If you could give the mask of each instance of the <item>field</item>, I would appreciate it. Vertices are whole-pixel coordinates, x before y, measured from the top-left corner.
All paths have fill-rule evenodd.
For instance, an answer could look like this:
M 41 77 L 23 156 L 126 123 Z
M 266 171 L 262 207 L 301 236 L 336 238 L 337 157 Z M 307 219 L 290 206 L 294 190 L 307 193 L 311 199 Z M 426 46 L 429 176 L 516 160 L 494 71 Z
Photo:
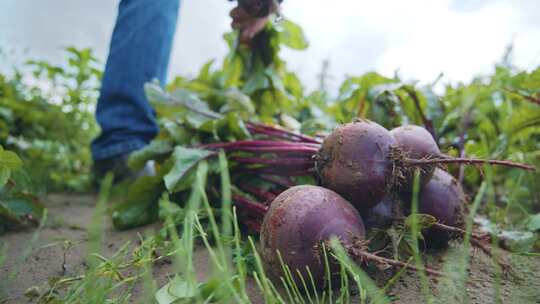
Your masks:
M 112 174 L 94 182 L 89 144 L 99 131 L 92 115 L 102 72 L 90 49 L 67 48 L 66 66 L 54 66 L 44 61 L 31 61 L 0 78 L 0 303 L 435 303 L 540 303 L 540 175 L 536 169 L 540 163 L 540 69 L 520 72 L 505 56 L 490 75 L 479 76 L 469 83 L 421 85 L 400 80 L 399 75 L 387 77 L 374 72 L 346 78 L 337 93 L 320 89 L 308 92 L 279 56 L 282 47 L 303 51 L 308 45 L 299 26 L 283 19 L 256 36 L 250 48 L 240 45 L 234 32 L 224 36 L 231 50 L 221 65 L 210 60 L 195 77 L 177 77 L 164 87 L 149 82 L 144 89 L 157 114 L 161 132 L 149 146 L 132 154 L 128 165 L 137 171 L 150 161 L 158 174 L 113 184 Z M 264 233 L 277 196 L 295 185 L 322 185 L 336 191 L 356 207 L 367 230 L 360 241 L 348 242 L 347 235 L 317 241 L 315 253 L 323 273 L 290 269 L 293 249 L 279 251 L 280 264 L 269 264 Z M 346 128 L 371 128 L 375 123 L 389 130 L 404 125 L 419 125 L 440 151 L 423 158 L 404 153 L 397 141 L 389 145 L 390 152 L 379 142 L 369 155 L 385 152 L 384 162 L 391 162 L 391 177 L 384 177 L 380 195 L 375 190 L 376 161 L 355 158 L 361 151 L 336 164 L 326 155 L 332 132 L 341 132 L 335 141 L 344 148 L 347 144 Z M 461 196 L 441 196 L 442 204 L 456 199 L 460 212 L 454 224 L 423 208 L 425 194 L 436 172 L 446 172 Z M 391 214 L 383 216 L 384 224 L 370 221 L 373 206 L 385 200 L 391 202 Z M 343 189 L 330 180 L 336 172 L 346 174 L 351 167 L 354 182 Z M 307 239 L 311 226 L 304 226 L 301 240 Z M 361 181 L 372 187 L 356 186 Z M 27 74 L 37 81 L 27 82 Z M 441 235 L 432 232 L 445 228 Z M 329 172 L 334 165 L 341 169 Z

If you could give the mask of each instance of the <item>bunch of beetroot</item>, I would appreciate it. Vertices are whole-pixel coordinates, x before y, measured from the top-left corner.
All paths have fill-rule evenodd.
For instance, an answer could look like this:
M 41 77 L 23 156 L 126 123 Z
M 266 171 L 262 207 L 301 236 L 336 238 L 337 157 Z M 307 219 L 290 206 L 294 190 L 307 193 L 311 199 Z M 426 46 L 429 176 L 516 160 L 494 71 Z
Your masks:
M 318 139 L 292 133 L 277 128 L 258 125 L 249 125 L 251 133 L 258 135 L 259 139 L 204 146 L 211 149 L 224 149 L 233 163 L 233 172 L 267 180 L 272 186 L 266 189 L 260 189 L 243 183 L 238 186 L 248 195 L 236 194 L 234 200 L 245 224 L 251 228 L 261 233 L 261 254 L 270 272 L 277 276 L 283 275 L 281 261 L 290 268 L 295 280 L 312 277 L 318 286 L 322 286 L 327 280 L 321 248 L 332 236 L 337 237 L 352 256 L 361 263 L 374 262 L 393 266 L 415 268 L 402 262 L 382 257 L 368 252 L 364 222 L 378 226 L 390 222 L 402 220 L 410 211 L 411 193 L 415 172 L 420 172 L 419 213 L 428 214 L 438 221 L 423 233 L 426 244 L 445 244 L 453 236 L 462 235 L 463 211 L 465 207 L 465 195 L 458 181 L 440 167 L 446 164 L 493 164 L 535 170 L 530 166 L 507 161 L 455 158 L 442 154 L 434 139 L 426 129 L 416 126 L 402 126 L 389 131 L 375 122 L 367 120 L 358 120 L 337 128 L 322 141 Z M 321 186 L 295 186 L 290 176 L 313 176 Z M 337 264 L 331 261 L 329 267 L 332 272 L 336 270 Z M 437 271 L 426 269 L 429 273 L 440 275 Z M 475 235 L 477 243 L 481 241 L 481 236 Z

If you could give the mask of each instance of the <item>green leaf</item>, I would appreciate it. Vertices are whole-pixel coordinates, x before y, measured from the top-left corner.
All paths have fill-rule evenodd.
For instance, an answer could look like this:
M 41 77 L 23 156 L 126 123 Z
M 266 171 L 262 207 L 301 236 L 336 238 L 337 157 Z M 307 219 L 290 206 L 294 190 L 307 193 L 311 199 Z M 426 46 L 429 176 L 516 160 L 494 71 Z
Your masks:
M 133 170 L 138 170 L 144 167 L 147 161 L 154 159 L 157 157 L 162 156 L 168 154 L 173 151 L 172 143 L 170 141 L 157 139 L 153 141 L 145 147 L 132 153 L 129 158 L 128 163 L 129 167 Z
M 151 82 L 144 85 L 144 89 L 147 97 L 151 104 L 155 107 L 158 114 L 165 116 L 169 116 L 173 113 L 184 112 L 188 112 L 199 115 L 208 119 L 220 118 L 221 115 L 209 109 L 208 104 L 199 99 L 199 97 L 194 93 L 185 89 L 177 89 L 171 94 L 167 93 L 164 89 L 160 87 L 158 83 Z
M 281 23 L 280 40 L 283 44 L 293 49 L 298 50 L 303 50 L 308 47 L 308 43 L 303 32 L 302 28 L 298 25 L 289 20 L 283 20 Z
M 210 278 L 205 282 L 199 285 L 198 289 L 200 294 L 202 298 L 210 302 L 226 303 L 231 301 L 232 296 L 230 290 L 226 284 L 232 284 L 226 280 L 231 280 L 231 277 L 224 278 L 219 275 L 215 276 Z
M 195 297 L 198 291 L 197 290 L 198 286 L 193 286 L 186 281 L 181 279 L 180 277 L 176 276 L 175 278 L 158 290 L 155 295 L 156 301 L 160 304 L 168 304 L 177 303 L 177 301 L 191 299 Z
M 177 146 L 174 151 L 172 157 L 174 164 L 172 168 L 167 175 L 164 176 L 164 180 L 166 188 L 169 192 L 173 192 L 177 184 L 186 176 L 189 171 L 195 167 L 198 162 L 204 159 L 213 154 L 213 152 L 201 149 L 185 148 L 187 147 Z
M 286 93 L 284 85 L 280 75 L 274 69 L 268 68 L 264 71 L 271 83 L 273 88 L 281 92 Z
M 249 118 L 255 114 L 255 107 L 249 96 L 236 89 L 230 89 L 224 93 L 227 103 L 222 107 L 221 112 L 237 112 L 241 113 L 243 117 Z
M 184 106 L 187 110 L 191 111 L 208 118 L 220 118 L 221 115 L 211 110 L 206 102 L 202 101 L 197 95 L 190 91 L 185 89 L 178 89 L 170 94 L 170 102 L 175 105 Z
M 172 138 L 175 143 L 191 143 L 191 141 L 194 137 L 192 132 L 183 125 L 172 120 L 163 118 L 159 122 L 162 133 L 160 135 L 167 139 Z
M 166 104 L 168 103 L 170 98 L 169 94 L 165 91 L 163 89 L 157 82 L 149 82 L 144 84 L 144 89 L 146 96 L 150 103 L 154 105 L 159 104 Z
M 241 79 L 244 66 L 241 56 L 230 56 L 226 59 L 223 67 L 223 71 L 225 82 L 225 86 L 230 87 L 238 87 L 241 83 Z
M 1 223 L 6 226 L 7 229 L 16 229 L 20 228 L 24 226 L 24 222 L 23 222 L 21 217 L 7 207 L 0 203 L 0 215 Z
M 169 200 L 169 196 L 167 193 L 163 193 L 161 198 L 159 201 L 159 219 L 164 222 L 167 218 L 171 218 L 174 224 L 178 225 L 182 224 L 186 213 L 184 209 L 179 206 L 179 205 L 174 203 Z
M 17 155 L 17 154 L 11 151 L 3 150 L 0 145 L 0 169 L 19 170 L 22 166 L 22 161 Z
M 127 196 L 124 202 L 114 206 L 112 216 L 113 224 L 116 229 L 128 229 L 150 223 L 157 219 L 158 207 L 158 200 L 163 190 L 162 182 L 160 176 L 143 176 L 138 179 L 132 184 L 129 186 Z
M 45 209 L 41 202 L 33 195 L 21 193 L 13 194 L 4 195 L 0 200 L 0 222 L 5 223 L 8 229 L 18 229 L 28 227 L 36 226 Z
M 412 227 L 412 225 L 415 221 L 416 219 L 416 223 L 418 226 L 418 230 L 421 231 L 429 228 L 434 224 L 437 222 L 436 218 L 430 215 L 426 214 L 412 214 L 406 218 L 405 223 L 407 227 Z
M 210 81 L 211 77 L 211 69 L 214 62 L 213 58 L 212 60 L 211 60 L 204 64 L 200 70 L 198 77 L 198 80 L 208 82 L 206 81 Z
M 303 97 L 304 89 L 302 84 L 298 77 L 294 73 L 290 72 L 291 73 L 286 73 L 283 82 L 288 92 L 294 96 L 295 98 L 300 99 Z
M 540 212 L 539 214 L 533 215 L 530 216 L 527 225 L 527 229 L 531 231 L 533 231 L 540 230 Z
M 264 65 L 261 61 L 256 61 L 254 69 L 247 79 L 242 89 L 245 94 L 250 95 L 254 93 L 255 91 L 265 89 L 270 86 L 270 82 L 267 75 Z
M 234 139 L 239 140 L 249 138 L 250 134 L 243 120 L 238 117 L 237 113 L 229 113 L 225 119 L 226 125 L 225 125 L 228 135 L 229 136 L 221 136 L 228 140 L 232 140 Z
M 498 237 L 501 242 L 503 247 L 513 252 L 528 252 L 532 251 L 535 243 L 538 239 L 537 235 L 531 232 L 527 231 L 501 231 L 498 235 Z
M 2 189 L 8 181 L 11 174 L 11 170 L 10 169 L 2 168 L 4 169 L 0 169 L 0 189 Z
M 293 117 L 284 113 L 283 112 L 280 116 L 280 120 L 283 126 L 288 129 L 296 131 L 300 130 L 301 126 L 300 122 Z

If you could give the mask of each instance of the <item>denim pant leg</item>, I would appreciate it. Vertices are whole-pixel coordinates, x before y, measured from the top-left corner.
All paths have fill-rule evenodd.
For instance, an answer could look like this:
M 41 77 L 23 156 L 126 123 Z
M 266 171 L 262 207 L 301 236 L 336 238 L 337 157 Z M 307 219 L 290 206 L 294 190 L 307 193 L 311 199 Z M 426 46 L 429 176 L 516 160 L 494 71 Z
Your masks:
M 158 133 L 158 129 L 154 111 L 146 99 L 143 87 L 146 82 L 157 79 L 164 85 L 177 21 L 180 0 L 122 0 L 120 4 L 117 18 L 111 41 L 109 54 L 106 65 L 96 111 L 96 118 L 101 128 L 101 133 L 92 143 L 92 152 L 94 160 L 100 160 L 131 152 L 147 145 Z

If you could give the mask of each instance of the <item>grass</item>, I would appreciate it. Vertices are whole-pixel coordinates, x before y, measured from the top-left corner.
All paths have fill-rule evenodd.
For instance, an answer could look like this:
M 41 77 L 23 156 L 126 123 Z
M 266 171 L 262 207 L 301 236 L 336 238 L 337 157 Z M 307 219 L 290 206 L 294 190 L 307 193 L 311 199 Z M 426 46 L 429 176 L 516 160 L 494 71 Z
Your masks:
M 418 272 L 420 279 L 421 286 L 423 294 L 425 298 L 425 303 L 433 303 L 433 296 L 431 292 L 428 279 L 426 274 L 423 270 L 424 266 L 422 258 L 420 253 L 418 239 L 419 238 L 415 236 L 420 236 L 421 234 L 417 216 L 418 212 L 419 197 L 420 187 L 420 170 L 416 170 L 414 176 L 413 189 L 411 217 L 412 221 L 411 230 L 413 235 L 412 240 L 413 245 L 412 248 L 413 257 L 417 268 L 423 271 L 421 271 Z
M 170 304 L 176 301 L 190 303 L 252 303 L 254 293 L 259 294 L 265 303 L 309 304 L 338 303 L 391 303 L 393 299 L 387 295 L 391 287 L 406 272 L 400 269 L 383 288 L 379 287 L 361 267 L 350 258 L 337 240 L 332 240 L 329 248 L 323 243 L 323 256 L 328 279 L 330 274 L 329 260 L 334 259 L 339 265 L 339 281 L 328 281 L 326 288 L 318 291 L 310 272 L 303 278 L 297 270 L 293 271 L 282 263 L 283 271 L 286 275 L 279 280 L 273 280 L 267 273 L 262 260 L 258 253 L 256 240 L 241 233 L 236 212 L 231 203 L 231 186 L 226 157 L 221 153 L 219 159 L 221 194 L 221 207 L 218 216 L 205 191 L 206 173 L 209 169 L 207 162 L 201 162 L 196 169 L 196 178 L 184 208 L 185 215 L 181 223 L 175 221 L 171 213 L 166 213 L 162 230 L 156 234 L 148 232 L 140 236 L 140 244 L 136 246 L 127 243 L 109 258 L 102 255 L 104 235 L 103 223 L 107 220 L 106 208 L 113 176 L 108 176 L 103 183 L 91 224 L 88 229 L 89 241 L 87 256 L 87 269 L 84 273 L 69 277 L 61 277 L 48 283 L 46 288 L 41 287 L 39 297 L 35 298 L 35 303 L 127 303 L 133 300 L 140 303 Z M 462 251 L 444 265 L 443 270 L 456 276 L 459 280 L 444 278 L 436 290 L 442 295 L 434 297 L 430 280 L 422 270 L 418 273 L 423 303 L 444 303 L 445 291 L 451 299 L 459 295 L 461 301 L 467 302 L 465 290 L 470 262 L 469 255 L 469 242 L 473 224 L 472 220 L 485 196 L 488 185 L 484 182 L 476 195 L 466 222 L 467 233 Z M 172 258 L 175 276 L 164 286 L 158 286 L 151 272 L 154 262 Z M 202 245 L 208 253 L 212 272 L 202 281 L 196 275 L 198 270 L 193 262 L 196 249 Z M 425 269 L 424 260 L 418 246 L 418 240 L 413 237 L 412 260 L 419 269 Z M 415 214 L 418 209 L 419 174 L 415 178 L 412 209 Z M 416 217 L 412 217 L 411 234 L 418 235 L 420 227 Z M 164 193 L 159 203 L 167 210 L 170 206 L 169 194 Z M 22 256 L 27 257 L 40 232 L 39 228 L 34 234 L 29 248 Z M 0 252 L 0 265 L 6 260 L 5 245 Z M 143 291 L 135 300 L 133 292 L 138 285 Z M 500 301 L 500 290 L 496 290 L 493 302 Z M 448 290 L 446 283 L 456 287 Z M 495 288 L 500 288 L 500 277 Z M 254 261 L 253 265 L 247 262 L 250 258 Z M 296 275 L 300 281 L 293 280 Z
M 7 259 L 7 244 L 5 244 L 2 242 L 0 242 L 0 268 L 2 267 Z M 2 299 L 7 298 L 6 291 L 6 285 L 5 287 L 6 282 L 3 280 L 1 281 L 0 282 L 0 302 L 1 300 Z

